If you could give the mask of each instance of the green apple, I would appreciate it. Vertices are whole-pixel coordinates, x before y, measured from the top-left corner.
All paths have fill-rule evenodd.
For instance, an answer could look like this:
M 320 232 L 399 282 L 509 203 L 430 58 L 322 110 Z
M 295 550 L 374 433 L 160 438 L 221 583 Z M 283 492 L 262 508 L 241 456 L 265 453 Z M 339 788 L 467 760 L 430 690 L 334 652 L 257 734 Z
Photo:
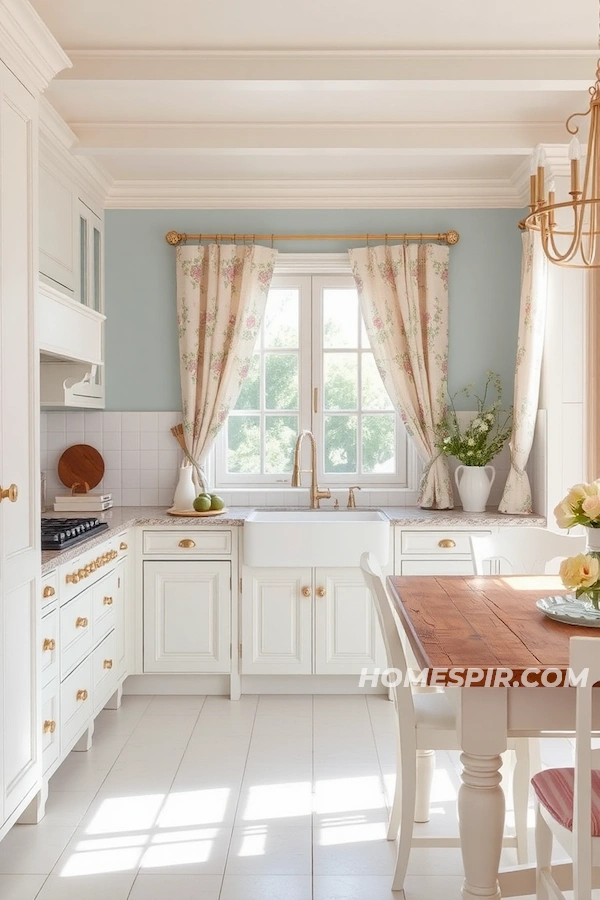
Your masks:
M 210 508 L 213 510 L 220 510 L 224 508 L 225 504 L 223 499 L 217 495 L 211 493 L 210 497 L 211 501 Z
M 194 500 L 193 505 L 195 511 L 200 512 L 205 512 L 211 509 L 211 500 L 210 496 L 203 495 L 201 494 Z

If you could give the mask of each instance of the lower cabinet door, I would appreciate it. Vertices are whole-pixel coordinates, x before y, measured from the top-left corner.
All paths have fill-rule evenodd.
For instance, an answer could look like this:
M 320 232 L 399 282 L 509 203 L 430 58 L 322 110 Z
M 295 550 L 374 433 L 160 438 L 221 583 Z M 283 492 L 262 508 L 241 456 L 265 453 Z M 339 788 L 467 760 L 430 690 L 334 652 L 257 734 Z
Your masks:
M 360 569 L 332 569 L 316 568 L 315 576 L 315 674 L 360 674 L 363 668 L 386 667 L 386 656 L 373 602 L 370 592 L 366 586 Z
M 312 674 L 312 570 L 308 568 L 283 568 L 279 569 L 245 568 L 243 573 L 242 592 L 242 674 Z
M 42 694 L 42 713 L 41 720 L 43 773 L 47 772 L 54 762 L 58 759 L 60 746 L 59 711 L 59 690 L 58 679 L 56 678 L 44 687 Z
M 211 561 L 173 560 L 173 561 L 144 561 L 143 589 L 144 593 L 144 672 L 175 673 L 226 673 L 230 672 L 231 652 L 230 646 L 231 566 L 230 561 Z
M 96 711 L 102 708 L 116 688 L 117 682 L 116 653 L 116 634 L 113 629 L 92 653 L 92 675 L 94 707 Z
M 91 655 L 85 658 L 70 675 L 61 683 L 60 692 L 60 725 L 61 755 L 70 749 L 74 739 L 79 736 L 93 716 L 92 660 Z

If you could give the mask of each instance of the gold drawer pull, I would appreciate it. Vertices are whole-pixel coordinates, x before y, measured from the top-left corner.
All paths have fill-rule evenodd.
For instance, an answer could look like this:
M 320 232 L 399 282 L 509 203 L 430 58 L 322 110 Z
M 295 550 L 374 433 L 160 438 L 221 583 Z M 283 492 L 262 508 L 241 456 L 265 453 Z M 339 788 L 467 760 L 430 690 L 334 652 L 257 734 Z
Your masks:
M 306 597 L 310 597 L 311 595 L 311 588 L 307 586 L 303 586 L 301 590 L 302 596 Z
M 56 730 L 56 721 L 52 720 L 45 720 L 43 724 L 43 733 L 47 733 L 54 734 Z
M 113 660 L 111 659 L 105 659 L 103 662 L 103 668 L 106 669 L 112 669 L 113 665 Z
M 43 592 L 43 598 L 47 598 L 51 597 L 55 595 L 55 591 L 54 587 L 48 585 L 44 587 Z
M 88 626 L 88 618 L 86 617 L 78 617 L 75 624 L 77 628 L 82 627 L 80 628 L 84 628 Z
M 86 701 L 88 698 L 88 691 L 85 689 L 81 689 L 77 691 L 76 698 L 77 701 Z
M 103 599 L 103 605 L 105 605 L 109 606 L 113 604 L 113 598 L 106 595 Z
M 56 648 L 56 642 L 54 638 L 46 638 L 43 642 L 43 651 L 54 651 Z
M 179 547 L 183 548 L 188 549 L 194 548 L 196 546 L 195 541 L 192 541 L 194 540 L 187 538 L 189 539 L 182 539 L 179 543 Z
M 78 573 L 72 573 L 66 575 L 66 583 L 69 584 L 69 583 L 76 584 L 80 581 Z
M 127 550 L 128 548 L 128 544 L 125 542 L 121 542 L 120 545 L 119 549 L 122 550 Z
M 316 590 L 316 595 L 321 598 L 325 596 L 326 596 L 326 589 L 322 587 L 318 587 Z
M 443 539 L 438 542 L 438 546 L 445 549 L 454 548 L 456 545 L 454 540 L 450 539 Z
M 0 502 L 5 499 L 8 499 L 12 503 L 16 502 L 18 495 L 18 489 L 17 485 L 13 483 L 8 488 L 4 489 L 0 488 Z

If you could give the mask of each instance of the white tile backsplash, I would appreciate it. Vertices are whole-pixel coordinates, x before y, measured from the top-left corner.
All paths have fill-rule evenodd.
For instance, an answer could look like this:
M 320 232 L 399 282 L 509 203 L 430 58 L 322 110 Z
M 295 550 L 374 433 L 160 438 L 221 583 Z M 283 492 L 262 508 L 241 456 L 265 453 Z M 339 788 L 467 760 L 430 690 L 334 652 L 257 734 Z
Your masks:
M 56 493 L 65 493 L 66 489 L 58 480 L 57 465 L 59 457 L 65 448 L 75 443 L 90 443 L 102 453 L 105 463 L 105 476 L 98 489 L 111 491 L 115 505 L 171 505 L 183 454 L 169 429 L 181 421 L 181 412 L 138 412 L 70 411 L 66 412 L 41 412 L 41 467 L 47 474 L 47 497 L 50 506 Z M 309 487 L 296 490 L 283 486 L 274 489 L 219 490 L 227 505 L 272 506 L 306 506 L 309 502 Z M 416 506 L 417 491 L 366 488 L 356 492 L 356 506 Z M 545 432 L 543 428 L 538 430 L 528 469 L 533 477 L 538 510 L 545 505 L 544 476 L 546 462 L 543 447 Z M 500 500 L 510 465 L 509 451 L 507 445 L 493 462 L 497 474 L 488 505 L 496 506 Z M 341 508 L 346 508 L 348 489 L 333 488 L 331 503 L 337 499 Z M 453 472 L 458 462 L 449 459 L 454 486 Z M 459 503 L 458 492 L 454 488 L 455 504 Z M 462 413 L 461 417 L 469 418 L 473 413 Z

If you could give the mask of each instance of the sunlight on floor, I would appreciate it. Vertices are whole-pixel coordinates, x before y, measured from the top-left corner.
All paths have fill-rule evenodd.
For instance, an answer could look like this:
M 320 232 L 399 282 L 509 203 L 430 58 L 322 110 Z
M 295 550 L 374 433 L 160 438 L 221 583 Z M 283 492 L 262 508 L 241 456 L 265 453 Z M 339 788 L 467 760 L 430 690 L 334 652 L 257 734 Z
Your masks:
M 312 784 L 307 781 L 251 786 L 249 792 L 248 799 L 243 815 L 244 821 L 261 820 L 310 815 L 312 810 Z

